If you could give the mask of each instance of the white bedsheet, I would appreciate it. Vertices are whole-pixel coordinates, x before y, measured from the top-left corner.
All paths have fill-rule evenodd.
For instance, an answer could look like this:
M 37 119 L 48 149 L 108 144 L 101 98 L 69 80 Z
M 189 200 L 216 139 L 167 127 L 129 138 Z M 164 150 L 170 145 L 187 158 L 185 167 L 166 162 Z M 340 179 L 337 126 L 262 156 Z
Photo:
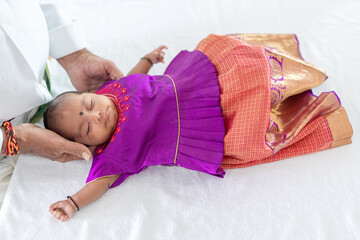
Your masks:
M 360 159 L 359 155 L 360 99 L 360 49 L 360 2 L 356 0 L 329 0 L 307 1 L 256 0 L 252 1 L 226 0 L 169 1 L 165 0 L 106 0 L 75 0 L 69 4 L 74 15 L 82 19 L 90 50 L 97 54 L 113 60 L 126 73 L 142 56 L 161 44 L 167 44 L 166 64 L 155 66 L 150 74 L 161 74 L 171 59 L 182 49 L 192 50 L 201 39 L 210 33 L 224 34 L 229 33 L 296 33 L 299 39 L 302 57 L 326 70 L 329 78 L 323 85 L 315 90 L 315 94 L 325 91 L 336 90 L 348 114 L 354 130 L 353 144 L 313 154 L 242 169 L 228 170 L 224 179 L 175 167 L 151 167 L 137 176 L 132 176 L 121 185 L 109 191 L 98 201 L 82 209 L 70 221 L 63 223 L 52 217 L 47 211 L 50 204 L 74 193 L 83 186 L 91 163 L 83 161 L 62 164 L 31 156 L 23 156 L 19 158 L 0 213 L 0 239 L 137 239 L 311 239 L 360 239 Z M 52 67 L 54 87 L 58 92 L 71 89 L 70 84 L 64 72 L 55 63 Z

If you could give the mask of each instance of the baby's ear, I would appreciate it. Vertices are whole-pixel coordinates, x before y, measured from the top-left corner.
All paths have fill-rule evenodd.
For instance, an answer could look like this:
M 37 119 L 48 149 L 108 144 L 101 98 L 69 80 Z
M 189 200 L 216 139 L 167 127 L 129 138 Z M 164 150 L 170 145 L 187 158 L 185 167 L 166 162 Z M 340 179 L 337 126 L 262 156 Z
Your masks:
M 86 145 L 86 147 L 89 147 L 87 148 L 91 151 L 92 155 L 95 151 L 97 147 L 97 145 L 91 145 L 93 146 Z

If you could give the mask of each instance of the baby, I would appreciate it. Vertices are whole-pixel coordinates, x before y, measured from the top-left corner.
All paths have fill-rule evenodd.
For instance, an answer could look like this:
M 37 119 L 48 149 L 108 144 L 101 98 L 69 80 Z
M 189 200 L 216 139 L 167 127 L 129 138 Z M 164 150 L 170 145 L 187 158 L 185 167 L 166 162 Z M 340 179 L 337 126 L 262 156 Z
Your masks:
M 220 177 L 225 175 L 224 168 L 239 168 L 278 160 L 346 144 L 351 142 L 352 130 L 346 114 L 334 92 L 324 93 L 317 97 L 310 92 L 312 88 L 322 83 L 327 77 L 320 69 L 302 60 L 298 49 L 296 35 L 241 35 L 219 36 L 213 34 L 200 42 L 195 51 L 181 51 L 171 62 L 163 75 L 153 76 L 146 75 L 153 64 L 163 61 L 165 46 L 161 46 L 144 57 L 130 72 L 128 76 L 116 81 L 108 81 L 95 93 L 70 92 L 59 95 L 50 105 L 44 117 L 45 127 L 56 132 L 66 138 L 87 145 L 94 154 L 92 164 L 86 185 L 79 191 L 65 200 L 52 204 L 49 210 L 58 220 L 65 221 L 71 218 L 76 211 L 99 198 L 110 188 L 118 186 L 129 176 L 140 173 L 148 167 L 157 165 L 178 166 Z M 275 46 L 282 51 L 260 45 L 259 43 L 269 46 Z
M 96 147 L 109 141 L 111 137 L 114 133 L 118 124 L 120 111 L 116 101 L 112 101 L 113 99 L 109 96 L 93 93 L 70 91 L 59 95 L 52 101 L 44 115 L 44 122 L 45 128 L 50 129 L 68 139 L 74 141 L 84 144 L 94 153 Z M 74 211 L 84 206 L 100 197 L 114 182 L 118 175 L 112 175 L 87 185 L 80 191 L 72 197 L 70 197 L 65 201 L 58 202 L 52 205 L 49 210 L 54 216 L 63 221 L 65 221 L 72 217 Z M 164 50 L 167 46 L 160 46 L 150 53 L 143 57 L 137 65 L 130 71 L 128 75 L 139 73 L 147 73 L 153 64 L 164 62 Z M 75 204 L 74 199 L 77 199 Z

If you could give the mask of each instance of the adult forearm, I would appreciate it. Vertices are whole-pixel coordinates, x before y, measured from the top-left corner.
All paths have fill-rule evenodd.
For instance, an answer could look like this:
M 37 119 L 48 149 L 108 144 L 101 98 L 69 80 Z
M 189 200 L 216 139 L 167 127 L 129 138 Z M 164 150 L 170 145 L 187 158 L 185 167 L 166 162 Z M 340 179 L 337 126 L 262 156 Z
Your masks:
M 62 67 L 67 71 L 71 69 L 73 67 L 77 67 L 73 65 L 77 65 L 78 64 L 75 64 L 79 62 L 79 58 L 81 58 L 85 56 L 89 53 L 87 49 L 86 51 L 85 47 L 84 49 L 79 50 L 75 52 L 65 56 L 57 59 L 57 60 Z

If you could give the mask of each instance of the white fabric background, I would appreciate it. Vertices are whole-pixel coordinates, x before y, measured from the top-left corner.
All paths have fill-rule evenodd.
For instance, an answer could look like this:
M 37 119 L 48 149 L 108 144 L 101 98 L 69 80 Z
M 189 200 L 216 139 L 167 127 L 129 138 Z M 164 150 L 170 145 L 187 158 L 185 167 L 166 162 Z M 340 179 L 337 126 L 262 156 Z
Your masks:
M 223 180 L 205 174 L 174 167 L 151 167 L 139 175 L 131 177 L 118 187 L 107 192 L 101 199 L 77 213 L 69 222 L 62 223 L 53 218 L 47 211 L 49 205 L 75 192 L 83 186 L 91 163 L 80 161 L 62 164 L 35 157 L 20 156 L 0 214 L 0 239 L 208 239 L 360 239 L 360 160 L 358 156 L 360 118 L 359 97 L 360 41 L 360 2 L 356 0 L 337 1 L 333 0 L 302 1 L 260 0 L 249 1 L 229 0 L 216 1 L 212 0 L 121 0 L 74 0 L 69 5 L 74 16 L 81 19 L 90 50 L 99 55 L 113 60 L 125 73 L 144 55 L 159 45 L 166 44 L 169 48 L 165 56 L 166 64 L 156 65 L 149 74 L 161 74 L 169 62 L 182 49 L 192 50 L 200 40 L 210 33 L 224 34 L 229 33 L 296 33 L 299 39 L 302 56 L 308 61 L 325 69 L 330 78 L 314 93 L 336 90 L 348 114 L 354 130 L 353 144 L 335 149 L 267 164 L 242 169 L 228 170 Z M 57 93 L 71 88 L 66 75 L 55 63 L 52 67 L 52 79 Z

